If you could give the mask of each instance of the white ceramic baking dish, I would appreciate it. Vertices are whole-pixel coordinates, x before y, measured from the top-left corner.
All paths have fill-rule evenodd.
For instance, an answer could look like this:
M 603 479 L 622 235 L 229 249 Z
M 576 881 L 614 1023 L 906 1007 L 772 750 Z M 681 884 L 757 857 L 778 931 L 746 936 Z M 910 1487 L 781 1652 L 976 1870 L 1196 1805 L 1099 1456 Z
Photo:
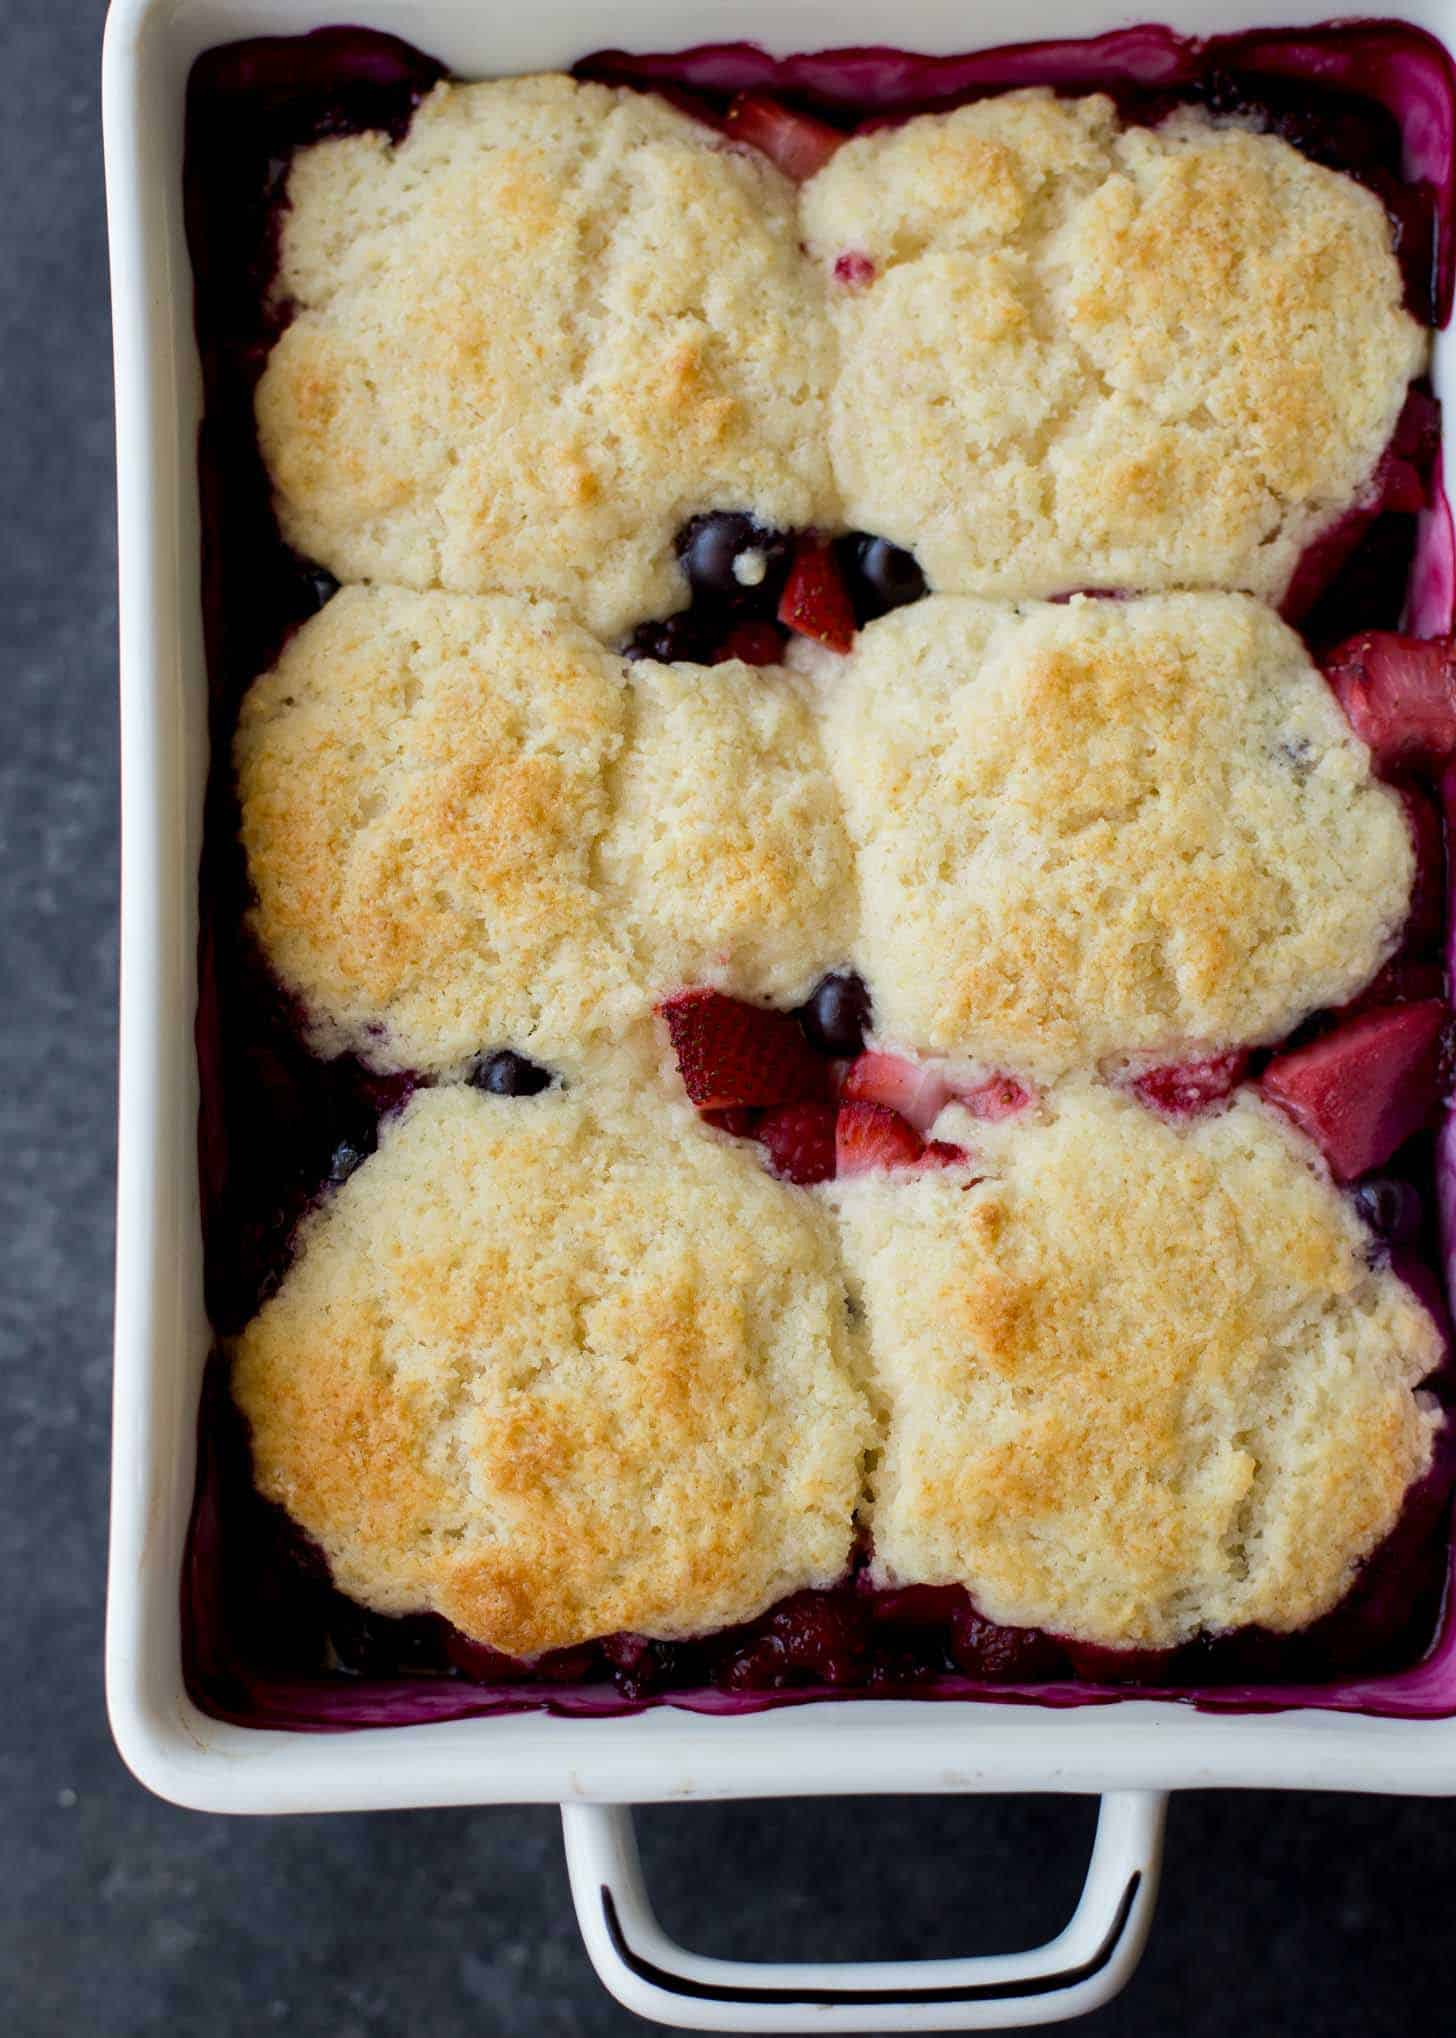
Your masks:
M 1095 2007 L 1127 1979 L 1146 1933 L 1156 1884 L 1164 1792 L 1219 1785 L 1435 1793 L 1456 1791 L 1456 1721 L 1302 1709 L 1232 1716 L 1132 1698 L 1065 1711 L 1006 1703 L 843 1702 L 712 1718 L 665 1706 L 635 1717 L 586 1719 L 527 1714 L 321 1735 L 246 1729 L 202 1715 L 183 1689 L 178 1582 L 194 1478 L 196 1404 L 209 1335 L 202 1305 L 193 1039 L 197 879 L 206 752 L 195 449 L 200 397 L 181 187 L 184 86 L 193 57 L 216 42 L 346 20 L 398 33 L 467 75 L 562 67 L 602 43 L 653 50 L 742 37 L 781 51 L 884 41 L 933 53 L 1102 30 L 1148 16 L 1195 33 L 1326 19 L 1323 0 L 1159 0 L 1131 14 L 1097 0 L 900 0 L 887 16 L 881 0 L 643 0 L 536 0 L 527 8 L 461 0 L 115 0 L 107 30 L 104 88 L 116 358 L 120 524 L 123 780 L 122 1022 L 113 1505 L 107 1671 L 112 1724 L 122 1754 L 143 1783 L 183 1806 L 260 1813 L 560 1800 L 577 1909 L 594 1962 L 622 2002 L 663 2022 L 717 2030 L 959 2029 L 1051 2022 Z M 656 1925 L 638 1875 L 628 1810 L 633 1801 L 838 1793 L 1103 1792 L 1102 1814 L 1083 1898 L 1064 1934 L 1028 1954 L 950 1962 L 765 1968 L 699 1958 L 670 1945 Z M 1456 0 L 1411 0 L 1404 18 L 1456 40 Z M 1435 355 L 1438 393 L 1452 361 L 1444 340 Z

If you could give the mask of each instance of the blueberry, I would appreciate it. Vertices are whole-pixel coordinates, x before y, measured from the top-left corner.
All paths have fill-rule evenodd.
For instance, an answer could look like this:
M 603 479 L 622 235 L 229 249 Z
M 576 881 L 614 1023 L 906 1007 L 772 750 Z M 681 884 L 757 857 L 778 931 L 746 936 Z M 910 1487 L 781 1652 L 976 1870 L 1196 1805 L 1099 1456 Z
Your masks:
M 686 610 L 664 619 L 645 622 L 637 626 L 621 654 L 629 661 L 648 659 L 662 663 L 685 662 L 703 662 L 705 646 L 701 621 Z
M 302 583 L 308 612 L 315 613 L 323 608 L 338 590 L 341 583 L 327 569 L 320 566 L 309 566 L 302 572 Z
M 925 577 L 913 555 L 882 537 L 856 534 L 849 543 L 849 565 L 858 608 L 866 620 L 923 598 L 928 591 Z
M 340 1142 L 334 1150 L 330 1161 L 327 1178 L 330 1184 L 336 1186 L 344 1182 L 366 1159 L 371 1149 L 362 1143 L 346 1139 Z
M 1378 1236 L 1392 1244 L 1401 1245 L 1411 1243 L 1420 1232 L 1423 1216 L 1422 1198 L 1412 1184 L 1395 1177 L 1374 1175 L 1360 1182 L 1353 1192 L 1356 1206 L 1365 1222 Z
M 810 1044 L 820 1052 L 836 1059 L 852 1059 L 862 1051 L 870 1014 L 870 1001 L 866 986 L 857 974 L 845 972 L 827 975 L 819 983 L 799 1013 L 801 1027 Z
M 468 1080 L 472 1086 L 492 1095 L 523 1097 L 536 1095 L 548 1088 L 554 1079 L 550 1072 L 511 1050 L 502 1049 L 481 1057 L 470 1072 Z
M 783 534 L 761 525 L 746 513 L 716 511 L 693 517 L 678 533 L 677 553 L 696 601 L 735 608 L 773 606 L 788 563 L 788 541 Z

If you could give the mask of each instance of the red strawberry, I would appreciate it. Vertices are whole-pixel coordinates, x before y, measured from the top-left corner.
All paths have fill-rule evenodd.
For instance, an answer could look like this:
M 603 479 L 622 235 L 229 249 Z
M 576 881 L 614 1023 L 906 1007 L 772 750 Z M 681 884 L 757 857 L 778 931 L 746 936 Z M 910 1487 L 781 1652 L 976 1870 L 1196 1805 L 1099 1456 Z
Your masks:
M 973 1117 L 987 1121 L 996 1121 L 1015 1115 L 1034 1101 L 1034 1092 L 1009 1075 L 995 1075 L 983 1082 L 967 1088 L 956 1087 L 952 1093 L 955 1101 L 964 1107 Z
M 1143 1103 L 1172 1116 L 1196 1113 L 1227 1096 L 1242 1078 L 1249 1060 L 1248 1051 L 1239 1049 L 1190 1063 L 1169 1065 L 1148 1070 L 1133 1080 L 1131 1087 Z
M 1416 513 L 1426 507 L 1428 498 L 1426 485 L 1417 467 L 1393 451 L 1388 451 L 1379 464 L 1375 479 L 1380 513 L 1391 512 Z
M 1367 1010 L 1317 1041 L 1273 1059 L 1261 1079 L 1260 1089 L 1319 1145 L 1336 1179 L 1347 1181 L 1383 1164 L 1402 1143 L 1428 1122 L 1438 1099 L 1442 1040 L 1449 1013 L 1444 1001 L 1430 999 L 1421 1003 Z
M 1445 922 L 1445 846 L 1442 813 L 1432 795 L 1420 785 L 1406 784 L 1400 787 L 1416 855 L 1416 868 L 1404 940 L 1408 947 L 1427 948 L 1439 945 Z
M 949 1086 L 937 1071 L 905 1058 L 885 1053 L 866 1052 L 857 1057 L 846 1071 L 841 1089 L 841 1100 L 881 1104 L 906 1119 L 918 1132 L 927 1132 L 952 1095 Z
M 863 288 L 873 280 L 876 272 L 875 265 L 871 258 L 861 252 L 850 250 L 842 253 L 834 260 L 833 271 L 834 279 L 849 289 Z
M 751 1107 L 731 1107 L 723 1109 L 704 1109 L 701 1115 L 706 1122 L 736 1137 L 746 1138 L 755 1137 L 764 1114 L 761 1110 Z
M 742 1106 L 770 1107 L 827 1097 L 826 1063 L 812 1051 L 793 1015 L 751 1005 L 710 989 L 694 989 L 675 994 L 660 1005 L 689 1099 L 701 1109 L 715 1111 Z
M 917 1165 L 922 1170 L 941 1167 L 956 1166 L 968 1163 L 970 1158 L 966 1150 L 952 1143 L 940 1140 L 935 1140 L 927 1143 Z
M 1336 648 L 1325 661 L 1325 674 L 1355 733 L 1370 747 L 1377 767 L 1384 769 L 1441 758 L 1456 750 L 1456 664 L 1450 640 L 1418 640 L 1392 632 L 1363 632 Z
M 804 539 L 799 542 L 779 604 L 778 622 L 843 654 L 851 648 L 856 628 L 853 605 L 830 546 L 816 539 Z
M 916 1131 L 898 1113 L 881 1104 L 853 1100 L 840 1106 L 836 1131 L 837 1174 L 843 1178 L 881 1169 L 901 1169 L 915 1166 L 921 1160 L 926 1148 Z
M 842 132 L 812 117 L 793 110 L 769 96 L 747 93 L 738 95 L 728 107 L 723 130 L 731 139 L 752 145 L 770 158 L 784 174 L 796 181 L 805 181 L 822 168 L 847 138 Z
M 758 1138 L 768 1154 L 775 1173 L 787 1181 L 805 1186 L 833 1178 L 836 1166 L 836 1111 L 833 1105 L 813 1102 L 790 1105 L 767 1113 L 758 1129 Z
M 715 665 L 733 659 L 755 666 L 775 664 L 781 660 L 784 647 L 783 633 L 775 623 L 765 620 L 749 620 L 736 624 L 713 653 L 709 662 Z

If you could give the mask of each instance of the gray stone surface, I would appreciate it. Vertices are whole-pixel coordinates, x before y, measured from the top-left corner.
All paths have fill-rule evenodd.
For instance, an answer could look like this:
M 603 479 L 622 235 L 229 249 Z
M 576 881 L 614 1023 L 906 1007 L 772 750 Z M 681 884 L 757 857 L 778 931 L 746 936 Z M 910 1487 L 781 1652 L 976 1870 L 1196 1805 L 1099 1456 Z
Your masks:
M 100 1684 L 110 1296 L 117 875 L 109 356 L 97 103 L 100 0 L 0 0 L 0 323 L 0 886 L 1 1173 L 0 1421 L 6 1441 L 0 1537 L 5 1649 L 0 1730 L 0 2001 L 16 2038 L 138 2038 L 146 2032 L 226 2038 L 277 2028 L 304 2038 L 444 2037 L 459 2031 L 601 2038 L 643 2028 L 600 1994 L 569 1916 L 554 1813 L 543 1809 L 233 1823 L 181 1813 L 149 1798 L 124 1772 L 109 1743 Z M 1456 1881 L 1456 1814 L 1439 1803 L 1253 1795 L 1186 1797 L 1173 1810 L 1167 1883 L 1150 1953 L 1128 1994 L 1082 2028 L 1103 2037 L 1297 2032 L 1339 2038 L 1450 2031 L 1451 1888 Z M 649 1866 L 669 1923 L 709 1950 L 767 1955 L 925 1954 L 1024 1943 L 1053 1927 L 1072 1896 L 1090 1821 L 1081 1804 L 846 1800 L 831 1804 L 676 1809 L 645 1820 Z

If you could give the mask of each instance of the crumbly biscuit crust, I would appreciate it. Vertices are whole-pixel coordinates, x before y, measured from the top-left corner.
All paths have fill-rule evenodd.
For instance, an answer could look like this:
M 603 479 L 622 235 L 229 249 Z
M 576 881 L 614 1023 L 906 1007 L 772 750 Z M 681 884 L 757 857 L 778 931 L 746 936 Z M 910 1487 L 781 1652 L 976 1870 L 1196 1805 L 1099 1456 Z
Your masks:
M 687 517 L 711 507 L 743 509 L 780 528 L 836 521 L 823 413 L 833 370 L 833 342 L 816 280 L 801 257 L 794 189 L 757 151 L 729 151 L 711 131 L 653 96 L 547 76 L 435 88 L 397 147 L 377 133 L 327 141 L 299 152 L 290 174 L 276 291 L 295 313 L 271 354 L 257 393 L 257 425 L 286 538 L 339 576 L 474 593 L 501 590 L 555 598 L 605 639 L 686 599 L 672 540 Z
M 865 1397 L 853 1381 L 846 1315 L 824 1211 L 767 1176 L 745 1150 L 698 1127 L 689 1111 L 601 1087 L 511 1101 L 451 1086 L 420 1094 L 382 1134 L 379 1150 L 309 1222 L 290 1274 L 235 1344 L 233 1390 L 251 1428 L 256 1480 L 324 1548 L 339 1588 L 382 1612 L 438 1611 L 471 1638 L 520 1657 L 624 1629 L 669 1638 L 745 1620 L 794 1589 L 832 1584 L 846 1569 L 870 1430 Z
M 936 590 L 1019 599 L 1092 588 L 1227 587 L 1280 599 L 1305 544 L 1363 493 L 1426 351 L 1426 336 L 1405 311 L 1388 220 L 1375 195 L 1274 138 L 1184 112 L 1155 129 L 1120 128 L 1108 99 L 1059 100 L 1042 89 L 1013 93 L 850 140 L 802 192 L 805 240 L 826 271 L 848 250 L 875 264 L 869 285 L 831 293 L 842 353 L 831 409 L 831 442 L 847 520 L 913 548 Z
M 249 922 L 277 975 L 302 999 L 322 1050 L 354 1049 L 375 1065 L 456 1074 L 478 1052 L 505 1044 L 565 1067 L 621 1039 L 658 997 L 686 982 L 712 981 L 740 995 L 793 1003 L 849 951 L 853 913 L 849 846 L 811 712 L 789 675 L 728 662 L 712 669 L 625 664 L 549 604 L 357 587 L 343 589 L 297 635 L 244 701 L 235 748 L 245 850 L 255 899 Z
M 847 1266 L 866 1313 L 874 1385 L 886 1408 L 886 1440 L 874 1481 L 872 1523 L 879 1580 L 966 1584 L 988 1617 L 1107 1645 L 1164 1646 L 1253 1622 L 1283 1633 L 1305 1625 L 1339 1601 L 1358 1564 L 1393 1527 L 1408 1485 L 1428 1467 L 1440 1414 L 1415 1388 L 1443 1355 L 1437 1327 L 1398 1276 L 1369 1262 L 1367 1234 L 1298 1133 L 1246 1091 L 1226 1110 L 1173 1124 L 1113 1091 L 1072 1083 L 1033 1121 L 980 1128 L 973 1187 L 962 1173 L 862 1178 L 836 1186 Z
M 1395 946 L 1407 912 L 1415 860 L 1399 797 L 1373 779 L 1369 760 L 1299 639 L 1262 605 L 1240 595 L 1180 594 L 1123 602 L 1085 599 L 1015 608 L 937 596 L 878 621 L 860 634 L 826 718 L 827 737 L 856 846 L 862 898 L 857 954 L 872 991 L 879 1033 L 899 1046 L 988 1063 L 1045 1080 L 1135 1054 L 1171 1059 L 1282 1037 L 1309 1011 L 1342 1003 L 1368 981 Z
M 623 1629 L 665 1638 L 707 1633 L 843 1574 L 868 1507 L 880 1582 L 965 1583 L 989 1617 L 1100 1643 L 1161 1647 L 1222 1627 L 1300 1628 L 1336 1602 L 1430 1461 L 1439 1413 L 1416 1388 L 1442 1357 L 1434 1320 L 1384 1265 L 1309 1144 L 1253 1096 L 1174 1125 L 1104 1084 L 1135 1064 L 1272 1039 L 1363 986 L 1395 947 L 1414 877 L 1409 828 L 1298 642 L 1271 613 L 1304 546 L 1365 492 L 1423 354 L 1376 197 L 1271 138 L 1190 115 L 1123 131 L 1110 101 L 1022 91 L 849 141 L 803 190 L 653 96 L 541 77 L 436 88 L 399 145 L 369 133 L 300 150 L 290 173 L 277 288 L 292 314 L 257 388 L 257 429 L 285 538 L 346 582 L 247 695 L 234 744 L 253 936 L 306 1014 L 315 1048 L 436 1079 L 381 1129 L 379 1150 L 305 1220 L 290 1272 L 235 1343 L 233 1379 L 261 1488 L 321 1544 L 339 1588 L 381 1613 L 438 1612 L 475 1640 L 525 1658 Z M 687 1106 L 650 1012 L 687 983 L 786 1008 L 851 959 L 867 978 L 883 1040 L 1051 1085 L 1029 1114 L 942 1129 L 973 1149 L 971 1166 L 790 1189 Z M 790 669 L 625 663 L 607 645 L 686 599 L 674 536 L 706 509 L 741 509 L 782 530 L 863 528 L 913 549 L 939 595 L 869 626 L 846 661 L 796 645 Z M 533 1099 L 484 1096 L 458 1079 L 500 1045 L 550 1065 L 553 1086 Z M 1088 586 L 1155 591 L 1131 602 L 1036 599 Z

